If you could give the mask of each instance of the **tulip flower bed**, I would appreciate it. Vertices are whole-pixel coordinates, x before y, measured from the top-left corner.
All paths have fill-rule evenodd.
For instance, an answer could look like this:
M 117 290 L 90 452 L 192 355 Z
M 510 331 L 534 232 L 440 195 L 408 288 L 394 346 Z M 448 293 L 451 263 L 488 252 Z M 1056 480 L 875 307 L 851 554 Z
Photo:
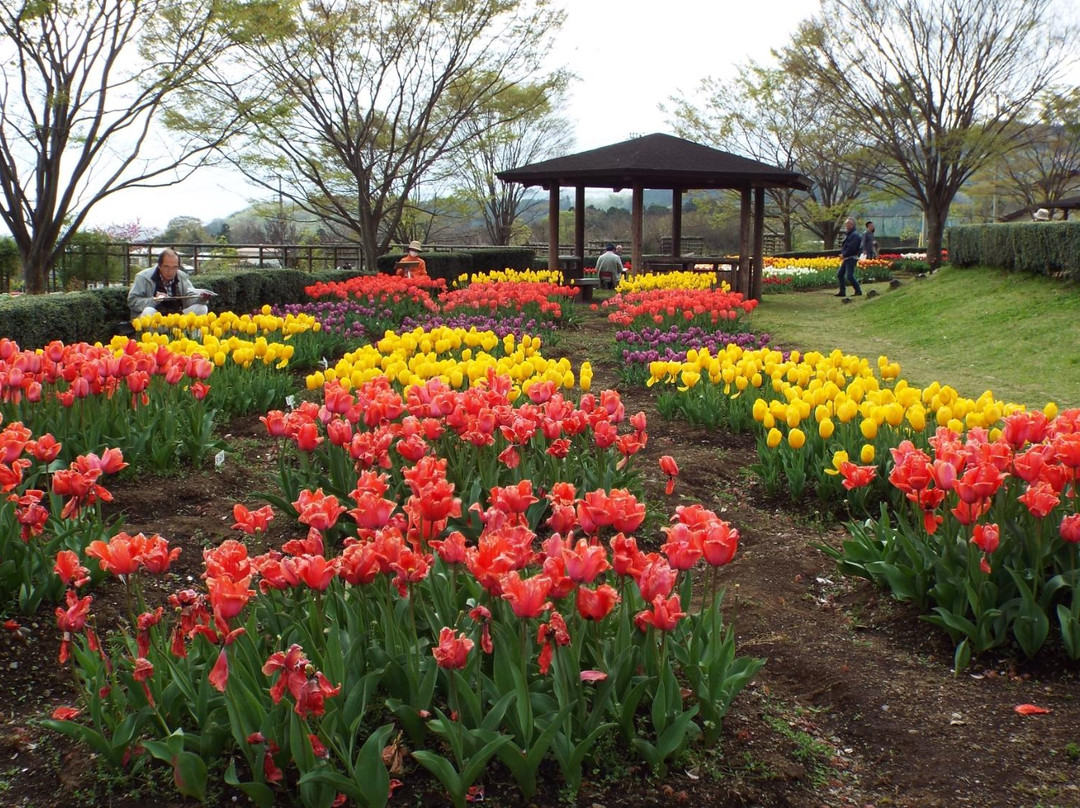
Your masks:
M 560 287 L 564 287 L 564 278 L 561 270 L 516 270 L 509 267 L 503 270 L 472 274 L 462 274 L 454 283 L 455 288 L 462 288 L 472 284 L 482 284 L 533 283 L 548 284 Z
M 679 324 L 684 327 L 696 326 L 707 329 L 714 329 L 722 322 L 727 328 L 738 328 L 734 324 L 744 315 L 751 313 L 758 303 L 754 300 L 745 300 L 741 294 L 721 289 L 686 289 L 676 288 L 654 290 L 647 292 L 620 293 L 604 302 L 603 307 L 615 309 L 608 316 L 609 321 L 617 325 L 627 327 L 657 326 L 664 327 L 673 324 Z
M 8 422 L 0 432 L 0 491 L 4 496 L 0 503 L 0 610 L 10 605 L 21 614 L 33 614 L 41 604 L 58 602 L 64 590 L 64 578 L 70 578 L 71 560 L 95 541 L 108 537 L 113 526 L 101 517 L 100 503 L 111 501 L 111 494 L 100 481 L 107 475 L 115 474 L 126 466 L 121 451 L 113 449 L 81 455 L 65 467 L 58 459 L 62 446 L 48 432 L 34 439 L 32 431 L 19 422 Z M 68 631 L 61 622 L 61 631 Z
M 488 282 L 473 283 L 466 287 L 445 292 L 439 296 L 439 307 L 442 314 L 458 314 L 466 312 L 484 313 L 494 315 L 506 310 L 538 320 L 546 319 L 562 325 L 568 324 L 572 311 L 563 304 L 570 301 L 579 291 L 576 287 L 564 286 L 551 282 L 533 282 L 518 281 L 502 284 L 496 284 Z
M 494 332 L 456 329 L 441 326 L 429 332 L 419 328 L 400 334 L 389 330 L 378 343 L 366 345 L 347 354 L 333 366 L 307 376 L 307 389 L 320 389 L 326 382 L 337 381 L 347 387 L 356 387 L 383 375 L 406 387 L 424 385 L 429 378 L 442 377 L 453 388 L 472 385 L 487 379 L 491 372 L 509 375 L 523 388 L 537 381 L 549 380 L 560 386 L 572 387 L 576 382 L 568 359 L 545 360 L 540 353 L 541 339 L 525 335 L 519 342 L 511 332 L 500 339 Z M 591 374 L 586 362 L 581 369 L 582 383 L 587 388 L 585 378 Z
M 352 301 L 372 311 L 372 315 L 366 318 L 363 325 L 369 338 L 377 338 L 387 330 L 397 328 L 405 317 L 414 317 L 439 310 L 433 297 L 446 288 L 444 279 L 420 278 L 406 278 L 380 274 L 371 276 L 358 276 L 343 282 L 319 283 L 304 288 L 306 293 L 315 301 Z
M 60 459 L 68 463 L 81 454 L 103 451 L 103 447 L 119 448 L 132 466 L 164 471 L 183 461 L 199 464 L 218 446 L 212 432 L 214 413 L 206 399 L 211 387 L 206 383 L 215 367 L 205 356 L 174 353 L 168 347 L 121 340 L 109 347 L 53 342 L 40 351 L 21 351 L 11 340 L 0 340 L 0 416 L 6 421 L 20 421 L 37 434 L 50 433 L 63 447 Z
M 735 555 L 739 533 L 702 506 L 677 506 L 660 553 L 644 553 L 635 537 L 647 520 L 640 496 L 615 484 L 633 482 L 632 455 L 646 440 L 644 415 L 627 418 L 617 393 L 586 394 L 574 405 L 550 382 L 535 383 L 516 399 L 513 380 L 491 373 L 483 384 L 457 393 L 436 380 L 401 393 L 384 377 L 348 391 L 335 384 L 324 387 L 324 402 L 266 416 L 267 428 L 301 453 L 298 464 L 282 464 L 282 490 L 307 534 L 259 555 L 232 539 L 204 553 L 206 586 L 174 593 L 171 614 L 140 602 L 140 580 L 165 571 L 174 553 L 123 534 L 90 547 L 68 577 L 71 607 L 60 620 L 68 638 L 63 655 L 82 687 L 81 704 L 58 710 L 48 726 L 85 742 L 110 764 L 164 760 L 182 793 L 202 798 L 210 776 L 206 761 L 229 760 L 224 777 L 258 805 L 272 805 L 283 790 L 302 805 L 325 806 L 343 797 L 360 805 L 385 805 L 406 747 L 461 807 L 490 761 L 500 760 L 527 799 L 537 791 L 543 761 L 552 759 L 568 789 L 575 790 L 600 738 L 616 733 L 626 750 L 657 771 L 696 738 L 714 743 L 731 702 L 763 662 L 735 656 L 733 632 L 721 622 L 715 572 Z M 83 562 L 118 577 L 130 595 L 127 626 L 103 644 L 93 629 L 92 596 L 81 594 Z M 273 516 L 269 507 L 253 511 L 237 504 L 235 529 L 258 535 Z M 691 570 L 703 562 L 714 570 L 696 597 Z M 678 466 L 665 456 L 660 468 L 673 482 Z
M 714 355 L 730 343 L 746 350 L 755 350 L 768 344 L 771 336 L 746 331 L 732 332 L 707 330 L 697 326 L 684 329 L 675 323 L 665 329 L 645 326 L 639 330 L 625 329 L 615 332 L 615 357 L 621 364 L 620 377 L 629 383 L 646 384 L 650 376 L 649 366 L 654 362 L 685 362 L 688 351 L 706 349 Z
M 717 276 L 715 272 L 680 271 L 661 273 L 652 273 L 648 272 L 637 275 L 630 275 L 624 274 L 617 287 L 618 293 L 627 294 L 645 292 L 652 290 L 668 290 L 675 289 L 708 290 L 716 286 Z M 726 283 L 721 286 L 724 291 L 728 291 L 729 287 Z
M 772 293 L 829 287 L 837 285 L 837 274 L 841 262 L 838 257 L 798 258 L 782 258 L 766 257 L 764 261 L 763 274 L 763 291 Z M 877 259 L 860 259 L 857 264 L 856 275 L 861 284 L 891 280 L 893 260 L 879 258 Z
M 853 537 L 838 548 L 824 547 L 845 573 L 868 577 L 928 613 L 926 619 L 945 630 L 956 644 L 955 668 L 962 671 L 974 655 L 1015 642 L 1027 657 L 1035 656 L 1054 631 L 1070 659 L 1080 659 L 1080 520 L 1076 488 L 1080 457 L 1080 410 L 1027 412 L 1017 405 L 1000 404 L 988 392 L 977 400 L 963 399 L 951 388 L 937 384 L 921 390 L 899 378 L 900 367 L 881 356 L 875 372 L 867 360 L 837 352 L 787 356 L 765 349 L 749 352 L 731 345 L 715 355 L 708 349 L 690 353 L 684 362 L 654 362 L 651 381 L 679 384 L 679 392 L 662 394 L 660 412 L 708 425 L 740 429 L 758 423 L 758 473 L 772 492 L 785 484 L 794 500 L 812 487 L 824 502 L 845 502 L 855 516 L 871 518 L 848 525 Z

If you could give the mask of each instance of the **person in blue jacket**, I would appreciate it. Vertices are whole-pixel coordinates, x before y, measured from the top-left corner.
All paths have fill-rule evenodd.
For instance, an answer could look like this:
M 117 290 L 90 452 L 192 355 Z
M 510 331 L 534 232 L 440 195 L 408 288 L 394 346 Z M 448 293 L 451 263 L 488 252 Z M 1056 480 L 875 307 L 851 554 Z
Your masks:
M 848 280 L 854 286 L 854 296 L 861 296 L 862 292 L 855 273 L 861 248 L 862 239 L 856 228 L 855 218 L 848 217 L 845 223 L 846 234 L 841 247 L 841 265 L 837 275 L 839 283 L 839 291 L 835 296 L 840 297 L 846 297 L 846 287 Z

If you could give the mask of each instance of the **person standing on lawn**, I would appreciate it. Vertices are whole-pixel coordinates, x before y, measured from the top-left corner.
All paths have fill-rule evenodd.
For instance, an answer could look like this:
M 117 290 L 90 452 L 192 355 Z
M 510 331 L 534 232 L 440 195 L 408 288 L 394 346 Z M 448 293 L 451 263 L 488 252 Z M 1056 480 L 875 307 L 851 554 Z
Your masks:
M 606 245 L 605 252 L 597 259 L 596 268 L 598 277 L 603 288 L 615 289 L 621 279 L 623 267 L 621 258 L 617 253 L 614 244 L 610 243 Z
M 867 220 L 865 224 L 865 230 L 862 235 L 861 240 L 861 252 L 862 256 L 868 259 L 873 259 L 877 257 L 877 252 L 875 244 L 875 227 L 872 221 Z
M 180 269 L 180 258 L 175 250 L 167 248 L 160 252 L 156 265 L 140 271 L 135 277 L 128 296 L 128 305 L 133 320 L 159 312 L 164 314 L 184 312 L 202 316 L 209 312 L 205 302 L 211 293 L 195 289 L 188 275 Z
M 839 283 L 839 292 L 834 296 L 841 297 L 846 297 L 846 287 L 848 280 L 854 286 L 854 296 L 862 296 L 862 291 L 855 274 L 862 243 L 862 239 L 856 228 L 856 222 L 852 217 L 848 217 L 845 223 L 846 234 L 841 247 L 841 264 L 837 275 Z

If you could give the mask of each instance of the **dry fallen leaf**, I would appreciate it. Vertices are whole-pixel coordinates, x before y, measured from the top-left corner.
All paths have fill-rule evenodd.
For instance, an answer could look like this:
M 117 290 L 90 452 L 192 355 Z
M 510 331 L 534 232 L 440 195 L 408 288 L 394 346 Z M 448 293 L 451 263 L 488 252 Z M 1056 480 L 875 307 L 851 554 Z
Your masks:
M 1052 710 L 1032 704 L 1020 704 L 1015 707 L 1014 710 L 1021 715 L 1029 715 L 1048 714 Z

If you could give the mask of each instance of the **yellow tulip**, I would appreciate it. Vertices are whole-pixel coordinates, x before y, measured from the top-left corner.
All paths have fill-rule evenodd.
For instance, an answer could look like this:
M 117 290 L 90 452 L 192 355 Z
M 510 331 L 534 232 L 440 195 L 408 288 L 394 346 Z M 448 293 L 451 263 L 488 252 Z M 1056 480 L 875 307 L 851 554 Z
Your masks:
M 875 458 L 875 449 L 874 445 L 869 443 L 862 446 L 860 454 L 860 459 L 863 464 L 869 464 L 873 462 Z
M 767 435 L 767 446 L 771 449 L 777 448 L 783 439 L 782 433 L 774 427 L 770 429 Z
M 865 439 L 872 440 L 876 437 L 878 429 L 877 422 L 871 418 L 864 418 L 860 423 L 860 430 Z
M 830 418 L 826 417 L 819 422 L 818 427 L 819 436 L 824 440 L 828 440 L 833 435 L 835 428 L 834 422 Z
M 788 444 L 795 450 L 801 449 L 805 443 L 806 439 L 805 433 L 800 428 L 792 428 L 788 434 Z

